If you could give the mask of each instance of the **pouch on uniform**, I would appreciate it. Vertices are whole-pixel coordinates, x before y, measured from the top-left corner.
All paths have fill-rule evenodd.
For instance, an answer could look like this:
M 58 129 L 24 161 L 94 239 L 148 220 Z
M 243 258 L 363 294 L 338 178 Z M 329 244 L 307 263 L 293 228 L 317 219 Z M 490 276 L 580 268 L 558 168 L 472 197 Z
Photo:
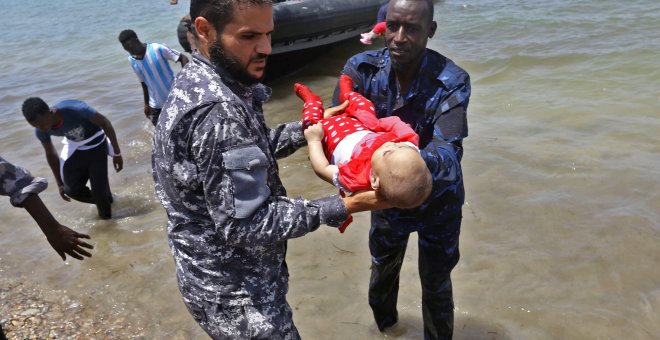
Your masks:
M 267 171 L 268 161 L 266 156 L 260 148 L 256 146 L 250 146 L 229 150 L 223 153 L 223 164 L 229 175 L 233 190 L 234 218 L 245 218 L 251 216 L 271 194 L 270 189 L 267 184 Z

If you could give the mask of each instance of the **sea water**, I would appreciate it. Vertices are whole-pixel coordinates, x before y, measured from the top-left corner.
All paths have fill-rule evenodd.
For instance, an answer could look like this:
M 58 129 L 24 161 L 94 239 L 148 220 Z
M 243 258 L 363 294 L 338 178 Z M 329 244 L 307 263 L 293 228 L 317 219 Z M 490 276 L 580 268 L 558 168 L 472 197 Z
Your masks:
M 428 46 L 444 54 L 471 73 L 472 89 L 468 118 L 469 130 L 463 161 L 467 201 L 462 214 L 461 259 L 453 273 L 456 339 L 648 339 L 660 337 L 660 124 L 658 101 L 660 94 L 660 2 L 650 0 L 522 1 L 446 1 L 434 2 L 438 30 Z M 34 175 L 48 178 L 52 186 L 40 195 L 61 223 L 91 235 L 94 248 L 92 259 L 61 261 L 26 212 L 10 207 L 8 200 L 0 205 L 0 275 L 35 282 L 42 290 L 65 290 L 81 301 L 87 315 L 118 315 L 150 338 L 201 338 L 205 336 L 183 306 L 177 287 L 166 232 L 166 215 L 154 195 L 150 164 L 152 128 L 142 113 L 142 92 L 116 36 L 122 29 L 133 28 L 143 41 L 164 43 L 179 49 L 175 33 L 179 18 L 187 13 L 188 1 L 172 7 L 167 0 L 47 1 L 1 0 L 0 19 L 4 27 L 0 41 L 0 155 L 31 170 Z M 369 214 L 359 214 L 344 235 L 328 227 L 289 242 L 288 265 L 291 273 L 289 299 L 299 331 L 305 339 L 418 339 L 422 337 L 421 298 L 418 275 L 416 237 L 411 237 L 401 276 L 398 327 L 383 336 L 376 329 L 366 300 L 370 261 L 367 243 Z M 19 110 L 23 99 L 38 95 L 51 105 L 62 99 L 83 99 L 113 122 L 124 157 L 124 169 L 119 174 L 110 169 L 110 183 L 116 198 L 113 221 L 98 221 L 94 206 L 60 200 L 40 144 Z M 304 82 L 328 101 L 346 58 L 367 48 L 356 40 L 336 46 L 295 73 L 272 82 L 273 96 L 264 109 L 270 126 L 300 118 L 301 101 L 293 94 L 293 82 Z M 278 163 L 289 195 L 316 198 L 336 192 L 314 176 L 304 149 Z

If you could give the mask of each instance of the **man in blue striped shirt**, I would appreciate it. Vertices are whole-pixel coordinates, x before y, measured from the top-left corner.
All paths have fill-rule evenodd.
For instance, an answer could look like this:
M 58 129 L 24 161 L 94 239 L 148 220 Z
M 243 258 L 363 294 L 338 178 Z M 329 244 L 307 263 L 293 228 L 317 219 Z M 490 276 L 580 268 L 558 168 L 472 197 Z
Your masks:
M 140 80 L 142 85 L 144 100 L 144 113 L 155 126 L 158 120 L 159 114 L 172 86 L 174 78 L 173 72 L 169 64 L 168 60 L 181 63 L 182 67 L 186 65 L 188 61 L 187 57 L 178 51 L 161 44 L 155 43 L 142 43 L 133 30 L 128 29 L 121 32 L 118 38 L 123 47 L 129 54 L 128 58 L 134 71 Z

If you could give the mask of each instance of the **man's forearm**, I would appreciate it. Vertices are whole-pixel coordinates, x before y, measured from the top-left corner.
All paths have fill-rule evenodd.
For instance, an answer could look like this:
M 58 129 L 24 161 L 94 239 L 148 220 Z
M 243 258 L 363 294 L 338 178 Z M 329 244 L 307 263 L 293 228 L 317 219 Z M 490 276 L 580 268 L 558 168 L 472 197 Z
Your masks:
M 147 106 L 149 105 L 149 96 L 148 89 L 145 83 L 143 82 L 141 82 L 141 84 L 143 91 L 143 95 L 144 105 Z
M 189 61 L 187 57 L 183 54 L 180 54 L 179 61 L 180 62 L 182 66 L 181 66 L 182 68 L 185 67 L 185 66 Z
M 90 120 L 93 123 L 99 126 L 104 132 L 108 139 L 109 139 L 114 151 L 115 156 L 116 155 L 120 154 L 120 150 L 118 142 L 115 131 L 110 121 L 106 117 L 101 114 L 97 112 Z
M 55 178 L 55 180 L 58 186 L 64 185 L 63 184 L 63 180 L 62 182 L 60 171 L 60 161 L 59 157 L 55 154 L 48 154 L 47 156 L 46 154 L 47 161 L 50 167 Z
M 119 146 L 114 129 L 110 123 L 105 129 L 104 127 L 104 132 L 109 139 L 113 148 L 115 156 L 120 154 L 120 150 Z
M 393 207 L 392 205 L 378 196 L 375 191 L 369 190 L 371 191 L 365 191 L 357 192 L 350 196 L 344 197 L 343 198 L 344 203 L 349 213 L 354 213 L 363 211 L 378 210 L 385 209 Z
M 48 236 L 54 232 L 55 232 L 54 226 L 59 225 L 59 224 L 55 219 L 50 212 L 46 207 L 38 195 L 34 194 L 30 194 L 23 202 L 22 206 L 33 218 L 39 226 L 44 234 Z

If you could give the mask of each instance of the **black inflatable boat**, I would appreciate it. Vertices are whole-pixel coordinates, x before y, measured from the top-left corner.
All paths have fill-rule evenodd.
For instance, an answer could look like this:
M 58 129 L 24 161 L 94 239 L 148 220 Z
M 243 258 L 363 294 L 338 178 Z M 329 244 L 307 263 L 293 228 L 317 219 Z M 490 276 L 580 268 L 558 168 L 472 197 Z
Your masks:
M 275 29 L 272 35 L 272 55 L 278 55 L 328 45 L 356 37 L 361 33 L 369 31 L 375 23 L 378 10 L 380 6 L 388 2 L 388 0 L 290 0 L 277 2 L 274 6 L 274 17 Z

